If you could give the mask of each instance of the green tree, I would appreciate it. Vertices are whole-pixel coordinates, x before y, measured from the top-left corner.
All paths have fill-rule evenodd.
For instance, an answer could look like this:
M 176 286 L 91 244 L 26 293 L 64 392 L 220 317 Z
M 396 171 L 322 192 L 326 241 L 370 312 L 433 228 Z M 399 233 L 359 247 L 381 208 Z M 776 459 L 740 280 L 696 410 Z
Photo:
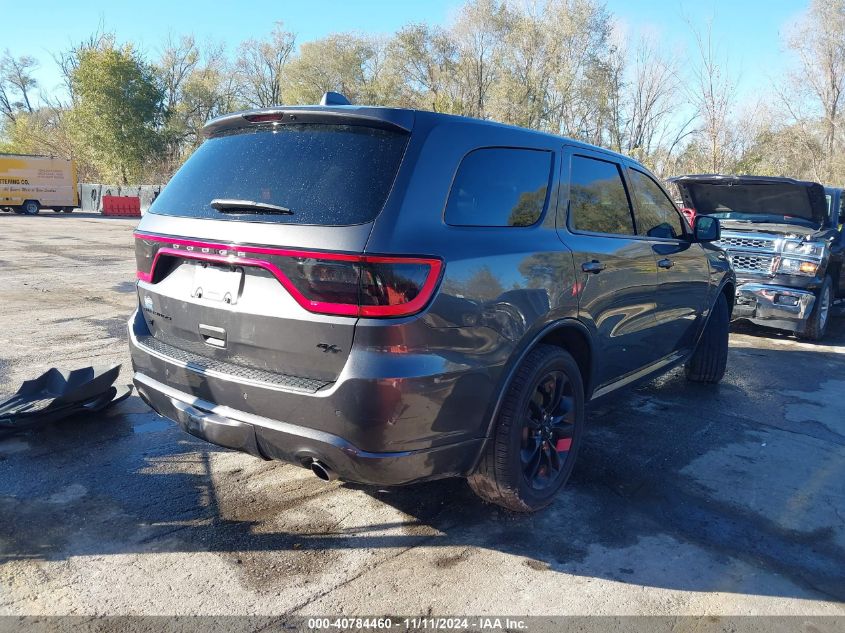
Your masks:
M 161 149 L 161 137 L 159 130 L 164 114 L 164 95 L 153 68 L 144 61 L 130 44 L 120 48 L 110 46 L 86 49 L 79 52 L 78 64 L 72 73 L 74 104 L 68 115 L 69 131 L 81 153 L 96 167 L 102 178 L 126 184 L 139 181 L 145 168 Z
M 457 80 L 457 44 L 446 30 L 422 23 L 409 25 L 401 29 L 387 45 L 387 66 L 401 84 L 401 105 L 431 110 L 437 112 L 460 113 L 463 107 L 462 98 L 462 84 Z
M 226 57 L 222 45 L 199 46 L 192 34 L 175 39 L 169 38 L 156 65 L 156 71 L 163 89 L 165 98 L 164 122 L 161 133 L 166 152 L 159 163 L 160 173 L 150 175 L 157 176 L 157 180 L 166 179 L 198 146 L 202 140 L 201 130 L 207 121 L 217 116 L 247 107 L 238 96 L 244 88 L 234 67 Z
M 298 56 L 285 67 L 283 96 L 286 103 L 316 104 L 326 91 L 339 91 L 354 103 L 369 105 L 391 105 L 399 100 L 400 87 L 396 75 L 386 72 L 386 47 L 380 39 L 353 33 L 337 33 L 312 42 L 303 43 Z

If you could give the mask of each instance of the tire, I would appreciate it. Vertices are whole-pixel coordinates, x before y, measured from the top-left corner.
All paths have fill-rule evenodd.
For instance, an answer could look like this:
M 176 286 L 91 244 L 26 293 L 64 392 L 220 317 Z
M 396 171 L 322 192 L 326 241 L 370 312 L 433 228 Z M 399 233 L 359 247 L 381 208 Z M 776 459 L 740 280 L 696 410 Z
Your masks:
M 37 201 L 31 200 L 26 200 L 21 208 L 23 212 L 28 215 L 35 215 L 39 213 L 40 209 L 40 205 Z
M 489 439 L 475 472 L 468 477 L 468 482 L 473 491 L 483 499 L 517 512 L 532 512 L 547 506 L 570 477 L 582 440 L 585 421 L 583 384 L 578 365 L 570 354 L 559 347 L 542 344 L 530 352 L 521 364 L 507 389 L 496 423 L 493 437 Z
M 804 331 L 799 333 L 799 337 L 811 341 L 819 341 L 823 339 L 826 334 L 832 311 L 833 295 L 833 282 L 830 276 L 826 275 L 824 281 L 816 299 L 814 307 Z
M 705 383 L 718 383 L 723 378 L 727 363 L 729 328 L 729 312 L 727 299 L 721 291 L 714 305 L 701 337 L 693 354 L 685 366 L 686 378 L 691 381 Z

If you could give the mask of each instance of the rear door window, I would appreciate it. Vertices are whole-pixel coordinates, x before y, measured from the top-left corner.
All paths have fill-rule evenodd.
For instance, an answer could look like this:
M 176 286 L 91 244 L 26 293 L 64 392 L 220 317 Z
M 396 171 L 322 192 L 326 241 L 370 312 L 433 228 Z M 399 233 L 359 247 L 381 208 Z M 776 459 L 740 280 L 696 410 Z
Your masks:
M 679 212 L 674 204 L 655 181 L 647 175 L 635 169 L 629 170 L 633 192 L 637 203 L 634 212 L 638 234 L 655 238 L 681 238 L 684 234 L 683 221 Z
M 445 217 L 446 224 L 462 226 L 530 226 L 538 221 L 546 205 L 552 169 L 552 151 L 511 148 L 483 148 L 471 152 L 464 157 L 457 171 L 446 206 Z
M 619 165 L 612 162 L 582 156 L 574 155 L 571 162 L 569 220 L 569 228 L 580 231 L 608 234 L 635 235 L 630 204 L 623 180 Z
M 211 138 L 204 142 L 173 177 L 150 208 L 153 213 L 168 215 L 243 221 L 322 225 L 348 225 L 369 222 L 376 217 L 384 205 L 396 176 L 409 137 L 407 133 L 361 126 L 313 124 L 287 124 L 274 127 L 243 130 Z M 245 200 L 288 208 L 291 214 L 219 211 L 209 205 L 213 199 Z

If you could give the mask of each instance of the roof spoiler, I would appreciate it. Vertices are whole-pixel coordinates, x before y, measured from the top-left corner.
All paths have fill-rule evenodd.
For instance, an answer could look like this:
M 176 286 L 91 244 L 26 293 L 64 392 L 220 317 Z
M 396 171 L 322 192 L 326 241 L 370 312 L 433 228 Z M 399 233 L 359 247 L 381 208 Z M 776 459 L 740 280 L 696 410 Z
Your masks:
M 321 105 L 303 106 L 280 106 L 237 112 L 218 117 L 206 123 L 202 130 L 204 137 L 211 137 L 226 131 L 262 124 L 280 125 L 305 123 L 364 126 L 409 133 L 413 127 L 415 116 L 412 110 L 378 107 L 350 105 L 347 99 L 339 93 L 326 92 L 321 101 Z

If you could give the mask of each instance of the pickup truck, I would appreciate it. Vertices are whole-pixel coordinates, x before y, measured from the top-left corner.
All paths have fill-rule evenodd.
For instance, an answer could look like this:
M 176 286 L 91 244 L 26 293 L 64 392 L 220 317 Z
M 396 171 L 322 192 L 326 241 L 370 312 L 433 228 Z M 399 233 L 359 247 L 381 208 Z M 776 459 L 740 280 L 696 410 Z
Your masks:
M 727 252 L 737 276 L 736 300 L 732 318 L 748 320 L 756 324 L 792 331 L 802 338 L 819 341 L 826 333 L 834 300 L 845 295 L 845 237 L 841 228 L 844 220 L 842 190 L 812 182 L 779 177 L 714 175 L 685 175 L 668 180 L 677 187 L 687 219 L 706 214 L 718 218 L 722 227 L 721 238 L 716 244 Z

